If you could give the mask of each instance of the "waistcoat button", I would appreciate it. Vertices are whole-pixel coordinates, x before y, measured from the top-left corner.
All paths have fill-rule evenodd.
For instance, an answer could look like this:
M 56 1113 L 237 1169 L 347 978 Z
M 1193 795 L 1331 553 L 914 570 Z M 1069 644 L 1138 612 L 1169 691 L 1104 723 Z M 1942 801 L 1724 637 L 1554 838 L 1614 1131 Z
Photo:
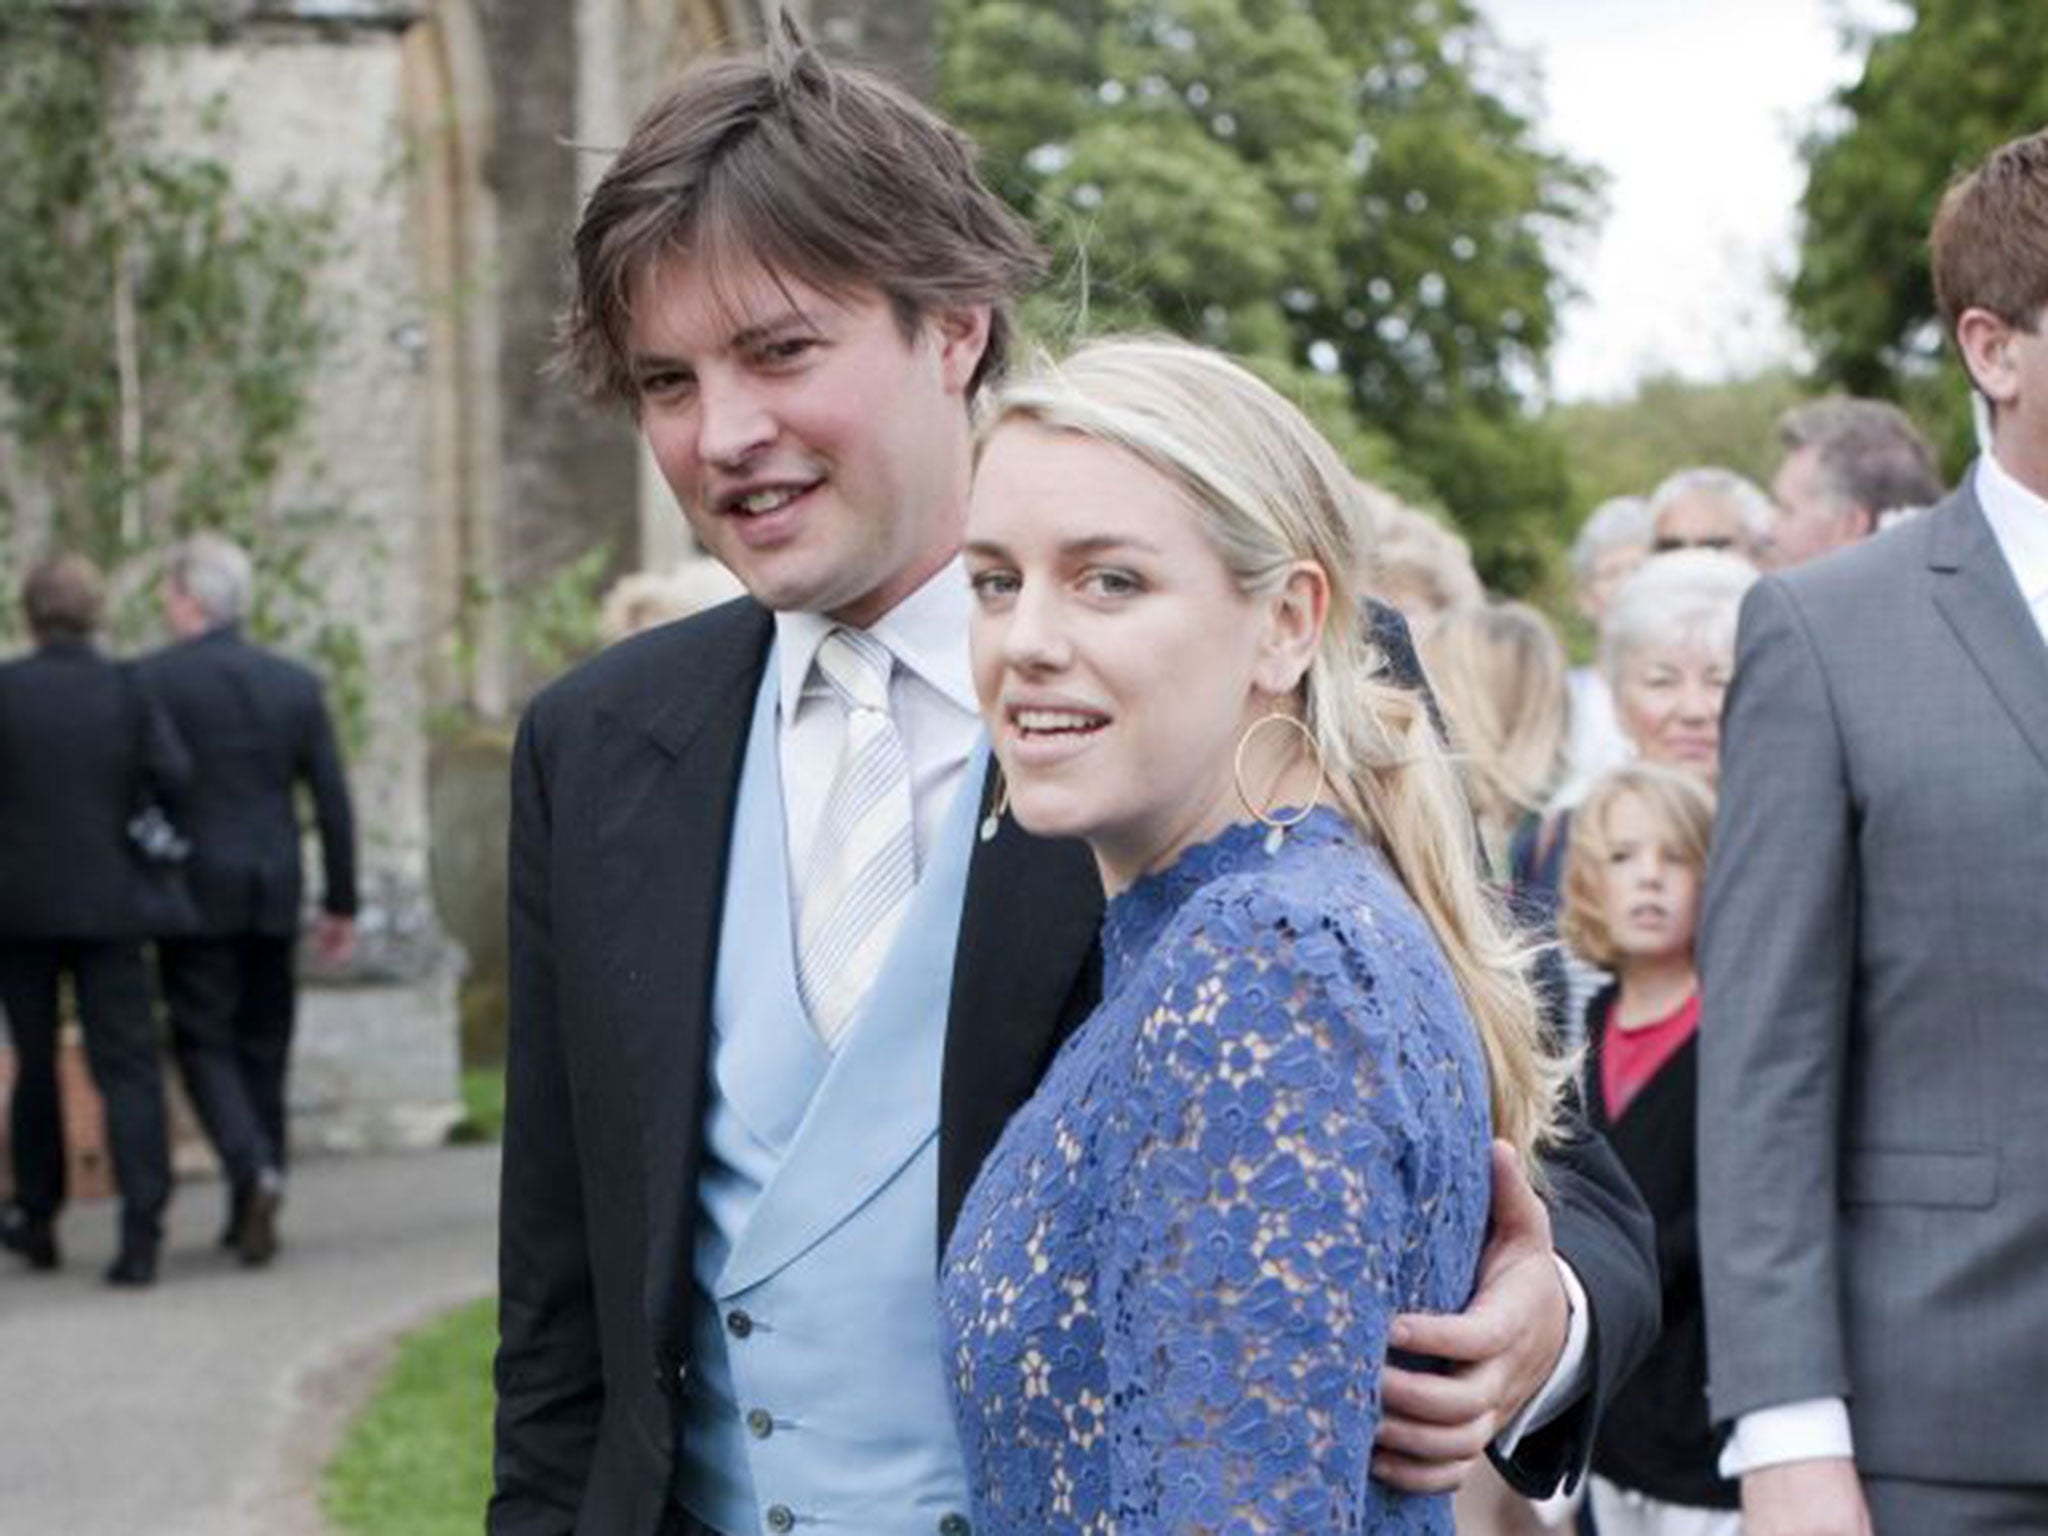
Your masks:
M 753 1332 L 754 1322 L 748 1313 L 740 1309 L 735 1309 L 728 1313 L 726 1322 L 729 1333 L 735 1338 L 746 1339 Z
M 950 1511 L 939 1520 L 937 1528 L 940 1536 L 971 1536 L 972 1530 L 971 1523 L 965 1515 Z
M 786 1533 L 792 1530 L 796 1522 L 795 1514 L 785 1505 L 777 1504 L 769 1507 L 765 1514 L 766 1523 L 771 1531 L 777 1533 Z
M 773 1433 L 774 1423 L 772 1416 L 766 1409 L 754 1408 L 747 1413 L 745 1421 L 750 1432 L 758 1439 L 766 1439 Z

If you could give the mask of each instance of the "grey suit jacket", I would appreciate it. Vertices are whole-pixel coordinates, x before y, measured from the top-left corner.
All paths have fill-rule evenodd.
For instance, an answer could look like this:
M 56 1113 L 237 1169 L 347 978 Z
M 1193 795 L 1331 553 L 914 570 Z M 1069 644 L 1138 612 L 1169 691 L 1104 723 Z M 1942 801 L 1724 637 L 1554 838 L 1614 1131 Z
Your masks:
M 2048 1394 L 2048 652 L 1968 486 L 1922 518 L 1835 557 L 1757 584 L 1746 600 L 1725 720 L 1721 796 L 1704 911 L 1700 1137 L 1701 1213 L 1713 1412 L 1723 1420 L 1775 1403 L 1832 1395 L 1849 1399 L 1858 1463 L 1866 1474 L 1944 1481 L 2036 1483 L 2048 1478 L 2048 1441 L 2036 1418 Z

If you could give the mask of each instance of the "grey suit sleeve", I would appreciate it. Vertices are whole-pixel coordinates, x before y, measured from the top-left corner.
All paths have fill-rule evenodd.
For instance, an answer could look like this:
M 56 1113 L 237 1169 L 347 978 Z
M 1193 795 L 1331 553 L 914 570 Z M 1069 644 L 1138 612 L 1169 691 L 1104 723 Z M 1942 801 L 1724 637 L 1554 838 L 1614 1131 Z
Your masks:
M 1717 1421 L 1790 1400 L 1846 1396 L 1849 1389 L 1839 1300 L 1838 1165 L 1858 904 L 1853 801 L 1846 758 L 1826 670 L 1791 590 L 1768 577 L 1753 588 L 1743 607 L 1736 673 L 1724 716 L 1721 786 L 1702 925 L 1699 1143 L 1700 1229 L 1708 1325 L 1710 1400 Z
M 499 1344 L 494 1367 L 496 1398 L 493 1493 L 486 1518 L 489 1536 L 566 1536 L 574 1529 L 593 1457 L 605 1395 L 575 1127 L 557 1013 L 550 871 L 551 816 L 536 724 L 530 714 L 520 731 L 513 762 L 509 859 L 509 1028 L 500 1212 Z

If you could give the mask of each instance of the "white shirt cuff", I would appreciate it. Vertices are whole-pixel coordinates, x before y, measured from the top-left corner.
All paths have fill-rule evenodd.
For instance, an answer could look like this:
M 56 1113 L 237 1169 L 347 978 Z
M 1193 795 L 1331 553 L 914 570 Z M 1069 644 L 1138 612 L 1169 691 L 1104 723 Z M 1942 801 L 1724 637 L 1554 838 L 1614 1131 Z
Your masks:
M 1739 1416 L 1718 1463 L 1721 1476 L 1733 1479 L 1764 1468 L 1798 1461 L 1853 1458 L 1853 1446 L 1846 1402 L 1838 1398 L 1817 1398 L 1768 1407 Z
M 1512 1458 L 1520 1442 L 1528 1435 L 1548 1423 L 1579 1397 L 1584 1388 L 1590 1339 L 1589 1305 L 1583 1286 L 1569 1264 L 1560 1256 L 1553 1255 L 1568 1301 L 1568 1334 L 1555 1366 L 1541 1389 L 1493 1441 L 1494 1449 L 1504 1459 Z

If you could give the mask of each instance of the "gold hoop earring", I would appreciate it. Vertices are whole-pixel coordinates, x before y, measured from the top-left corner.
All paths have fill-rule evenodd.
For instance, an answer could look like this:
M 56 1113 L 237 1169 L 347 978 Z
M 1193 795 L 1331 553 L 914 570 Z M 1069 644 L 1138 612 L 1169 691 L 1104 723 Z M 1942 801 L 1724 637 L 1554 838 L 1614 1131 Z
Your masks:
M 1264 845 L 1269 853 L 1277 852 L 1289 830 L 1304 821 L 1315 810 L 1321 790 L 1327 778 L 1324 762 L 1315 737 L 1301 717 L 1276 709 L 1245 728 L 1237 744 L 1233 761 L 1233 782 L 1240 803 L 1250 817 L 1269 829 Z M 1306 744 L 1316 769 L 1316 791 L 1290 818 L 1274 817 L 1270 806 L 1262 808 L 1254 804 L 1244 784 L 1244 756 L 1249 745 L 1260 730 L 1277 721 L 1293 728 Z
M 992 766 L 995 794 L 991 808 L 980 823 L 979 840 L 984 843 L 990 842 L 997 835 L 1002 817 L 1007 813 L 1009 806 L 1009 788 L 999 763 Z

